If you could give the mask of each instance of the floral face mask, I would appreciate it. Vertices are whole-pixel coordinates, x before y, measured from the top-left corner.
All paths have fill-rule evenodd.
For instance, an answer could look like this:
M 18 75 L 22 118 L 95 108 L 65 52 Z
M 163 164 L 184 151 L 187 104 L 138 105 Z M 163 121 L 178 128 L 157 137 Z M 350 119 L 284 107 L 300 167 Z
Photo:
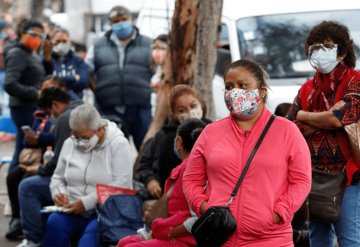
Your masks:
M 186 120 L 190 118 L 194 118 L 201 119 L 203 115 L 203 111 L 201 106 L 199 104 L 199 106 L 193 109 L 188 112 L 179 114 L 176 117 L 176 118 L 180 123 L 180 124 L 184 122 Z
M 256 110 L 261 102 L 260 94 L 259 93 L 259 89 L 251 90 L 247 90 L 236 88 L 231 89 L 233 90 L 225 91 L 224 97 L 226 106 L 234 118 L 240 120 L 245 118 L 253 114 Z

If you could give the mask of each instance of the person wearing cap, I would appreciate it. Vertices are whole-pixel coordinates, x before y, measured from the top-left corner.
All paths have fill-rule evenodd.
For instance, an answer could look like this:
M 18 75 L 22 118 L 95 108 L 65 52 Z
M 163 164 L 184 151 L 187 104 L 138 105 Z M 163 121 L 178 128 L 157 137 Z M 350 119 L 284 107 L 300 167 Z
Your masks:
M 151 108 L 150 99 L 151 95 L 150 82 L 152 76 L 151 63 L 151 39 L 140 34 L 138 29 L 134 26 L 130 11 L 126 8 L 122 6 L 116 6 L 111 9 L 108 16 L 112 28 L 107 32 L 94 43 L 89 49 L 85 60 L 89 67 L 96 81 L 92 85 L 99 110 L 104 115 L 116 116 L 122 120 L 122 128 L 127 138 L 131 135 L 138 151 L 151 121 Z

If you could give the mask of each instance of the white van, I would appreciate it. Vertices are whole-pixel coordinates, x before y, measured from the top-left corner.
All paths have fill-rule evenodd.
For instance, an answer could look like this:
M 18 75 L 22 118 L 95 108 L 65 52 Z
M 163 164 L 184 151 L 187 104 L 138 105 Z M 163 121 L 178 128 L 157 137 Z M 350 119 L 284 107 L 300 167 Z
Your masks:
M 304 42 L 310 28 L 324 20 L 333 20 L 341 22 L 349 28 L 355 45 L 356 54 L 359 60 L 360 54 L 360 0 L 345 0 L 341 1 L 333 0 L 325 1 L 304 0 L 300 1 L 274 0 L 269 1 L 261 0 L 242 1 L 232 0 L 224 0 L 222 12 L 220 42 L 226 49 L 219 50 L 218 54 L 217 72 L 213 82 L 213 95 L 215 106 L 216 118 L 221 118 L 228 115 L 223 98 L 224 88 L 222 74 L 224 61 L 228 59 L 234 61 L 244 57 L 262 64 L 269 75 L 270 79 L 268 83 L 270 87 L 267 106 L 273 112 L 277 105 L 284 102 L 292 102 L 300 87 L 308 78 L 313 76 L 314 71 L 304 53 Z M 139 13 L 137 24 L 141 33 L 153 38 L 162 33 L 167 33 L 171 24 L 172 15 L 174 8 L 174 0 L 149 0 L 144 2 L 144 6 Z

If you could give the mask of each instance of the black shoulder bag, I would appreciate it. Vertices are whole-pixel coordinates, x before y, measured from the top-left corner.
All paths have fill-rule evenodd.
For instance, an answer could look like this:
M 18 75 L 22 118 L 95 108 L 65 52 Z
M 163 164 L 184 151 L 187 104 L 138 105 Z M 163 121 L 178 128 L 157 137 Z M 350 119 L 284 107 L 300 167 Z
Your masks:
M 239 179 L 234 189 L 231 194 L 231 198 L 225 206 L 213 206 L 207 209 L 196 221 L 192 227 L 191 231 L 196 240 L 198 246 L 221 246 L 235 231 L 237 227 L 237 224 L 235 219 L 231 213 L 229 207 L 233 200 L 248 169 L 250 164 L 262 141 L 275 118 L 275 115 L 272 115 L 261 135 L 250 155 L 243 170 Z

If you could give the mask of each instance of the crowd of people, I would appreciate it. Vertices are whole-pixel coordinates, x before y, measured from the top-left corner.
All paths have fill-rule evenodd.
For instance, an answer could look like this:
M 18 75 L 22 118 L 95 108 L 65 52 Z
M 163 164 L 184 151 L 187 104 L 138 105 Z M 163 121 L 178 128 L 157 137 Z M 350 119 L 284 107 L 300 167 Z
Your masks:
M 302 221 L 309 220 L 308 235 L 310 246 L 333 247 L 336 241 L 343 247 L 360 246 L 360 230 L 359 169 L 353 157 L 344 126 L 357 122 L 360 117 L 360 73 L 354 69 L 356 61 L 353 42 L 346 25 L 331 21 L 323 21 L 311 29 L 304 45 L 306 54 L 315 70 L 314 76 L 302 86 L 292 104 L 280 104 L 275 113 L 276 117 L 254 155 L 255 146 L 269 120 L 273 115 L 266 107 L 269 77 L 261 65 L 245 58 L 228 64 L 224 71 L 224 103 L 229 111 L 229 116 L 213 122 L 207 118 L 207 109 L 201 97 L 192 86 L 182 84 L 173 86 L 168 97 L 169 114 L 160 130 L 145 144 L 143 140 L 154 114 L 156 93 L 160 86 L 163 62 L 169 46 L 169 38 L 164 34 L 153 40 L 140 34 L 133 22 L 131 12 L 123 6 L 115 6 L 109 12 L 108 17 L 111 28 L 89 48 L 84 58 L 77 55 L 72 45 L 69 32 L 61 27 L 49 28 L 49 23 L 27 18 L 18 24 L 16 35 L 8 30 L 11 26 L 4 15 L 0 15 L 0 82 L 9 97 L 10 115 L 16 126 L 16 145 L 7 176 L 7 184 L 12 213 L 6 238 L 10 240 L 22 241 L 17 247 L 58 246 L 102 246 L 99 228 L 97 184 L 102 184 L 130 189 L 140 188 L 144 207 L 143 217 L 146 223 L 135 235 L 131 234 L 117 240 L 117 245 L 129 247 L 152 246 L 197 246 L 191 229 L 194 223 L 211 207 L 227 205 L 237 224 L 236 230 L 221 246 L 275 246 L 284 247 L 297 246 L 293 234 L 296 228 L 292 218 L 302 205 L 307 208 L 314 169 L 329 172 L 346 172 L 347 184 L 344 190 L 340 217 L 335 221 L 320 222 L 311 215 Z M 165 197 L 166 216 L 148 221 L 149 215 Z M 232 192 L 250 156 L 254 156 L 236 195 Z M 95 96 L 95 105 L 83 101 L 83 91 L 90 88 Z M 39 158 L 30 164 L 24 157 L 28 148 L 39 153 Z M 131 138 L 139 156 L 133 162 L 130 142 Z M 56 212 L 43 212 L 47 206 L 56 206 Z M 49 150 L 54 150 L 51 157 L 42 156 Z

